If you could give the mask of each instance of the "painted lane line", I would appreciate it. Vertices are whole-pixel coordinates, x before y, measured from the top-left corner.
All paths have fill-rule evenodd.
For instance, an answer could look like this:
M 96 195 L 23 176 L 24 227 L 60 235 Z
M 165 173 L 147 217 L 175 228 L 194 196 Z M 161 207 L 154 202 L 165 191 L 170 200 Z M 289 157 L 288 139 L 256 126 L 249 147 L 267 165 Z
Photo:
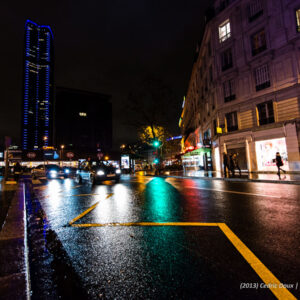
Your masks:
M 218 223 L 210 223 L 190 222 L 140 222 L 134 222 L 120 223 L 114 222 L 116 223 L 97 223 L 77 224 L 70 224 L 71 226 L 76 227 L 109 227 L 130 226 L 179 226 L 205 226 L 205 227 L 209 226 L 214 227 L 218 227 Z
M 68 197 L 74 196 L 73 197 L 87 196 L 92 196 L 101 195 L 99 194 L 79 194 L 75 195 L 68 195 Z
M 230 193 L 237 194 L 248 195 L 264 197 L 268 197 L 281 199 L 282 198 L 281 196 L 269 195 L 262 194 L 250 193 L 244 192 L 232 191 L 226 190 L 214 189 L 208 188 L 192 187 L 186 187 L 191 189 L 206 190 L 219 192 Z
M 28 242 L 27 221 L 26 194 L 25 189 L 26 187 L 24 182 L 23 185 L 23 202 L 24 210 L 23 214 L 24 230 L 24 248 L 25 266 L 25 270 L 26 290 L 26 299 L 29 300 L 30 300 L 30 298 L 31 292 L 30 294 L 31 288 L 30 272 L 29 261 L 29 251 Z
M 85 211 L 73 219 L 69 222 L 69 225 L 71 225 L 78 220 L 91 211 L 96 208 L 96 207 L 99 203 L 101 201 L 99 201 L 93 205 Z M 112 193 L 108 195 L 107 195 L 105 199 L 106 199 L 112 196 L 114 194 Z
M 221 230 L 245 260 L 249 263 L 252 268 L 257 274 L 276 297 L 281 300 L 292 300 L 296 299 L 282 284 L 272 273 L 254 254 L 231 230 L 225 223 L 211 223 L 189 222 L 147 222 L 129 222 L 127 223 L 108 223 L 76 224 L 71 224 L 71 226 L 76 227 L 104 227 L 139 226 L 206 226 L 219 227 Z
M 238 251 L 250 265 L 253 269 L 263 281 L 269 288 L 275 296 L 279 299 L 289 300 L 290 299 L 296 299 L 281 283 L 272 273 L 254 254 L 231 230 L 225 223 L 219 223 L 218 226 Z
M 77 185 L 77 186 L 70 188 L 73 189 L 77 189 L 75 188 L 81 187 L 81 185 Z

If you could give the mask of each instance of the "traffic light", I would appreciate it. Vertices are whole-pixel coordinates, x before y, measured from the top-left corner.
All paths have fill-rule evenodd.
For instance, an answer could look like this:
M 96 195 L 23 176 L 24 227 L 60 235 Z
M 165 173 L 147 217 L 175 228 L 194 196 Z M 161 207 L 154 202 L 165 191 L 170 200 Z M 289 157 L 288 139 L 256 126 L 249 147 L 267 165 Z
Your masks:
M 153 141 L 153 145 L 156 149 L 157 148 L 160 146 L 160 141 L 156 140 Z
M 159 163 L 159 159 L 157 158 L 155 158 L 154 161 L 155 164 L 158 164 Z

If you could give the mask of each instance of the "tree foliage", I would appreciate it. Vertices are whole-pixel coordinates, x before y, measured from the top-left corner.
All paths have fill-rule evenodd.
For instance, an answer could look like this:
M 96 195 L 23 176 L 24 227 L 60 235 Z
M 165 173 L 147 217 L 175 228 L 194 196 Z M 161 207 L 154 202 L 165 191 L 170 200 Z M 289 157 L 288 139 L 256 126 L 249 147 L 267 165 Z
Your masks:
M 139 86 L 129 93 L 128 100 L 124 108 L 124 112 L 126 113 L 127 124 L 133 126 L 136 130 L 141 139 L 146 141 L 150 138 L 158 138 L 159 135 L 165 136 L 167 132 L 172 132 L 177 125 L 177 116 L 176 103 L 173 95 L 170 89 L 159 80 L 147 77 L 149 78 L 144 79 Z

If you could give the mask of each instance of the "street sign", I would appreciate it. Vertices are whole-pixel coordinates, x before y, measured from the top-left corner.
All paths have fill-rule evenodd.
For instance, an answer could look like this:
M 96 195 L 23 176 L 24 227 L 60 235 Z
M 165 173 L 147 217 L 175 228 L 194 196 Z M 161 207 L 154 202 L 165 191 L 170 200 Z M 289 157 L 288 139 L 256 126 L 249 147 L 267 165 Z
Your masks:
M 36 153 L 32 152 L 28 152 L 27 155 L 28 158 L 32 159 L 36 157 Z
M 68 152 L 67 151 L 66 156 L 70 159 L 74 157 L 74 153 L 72 152 Z
M 222 128 L 220 127 L 216 127 L 216 131 L 218 134 L 222 134 Z

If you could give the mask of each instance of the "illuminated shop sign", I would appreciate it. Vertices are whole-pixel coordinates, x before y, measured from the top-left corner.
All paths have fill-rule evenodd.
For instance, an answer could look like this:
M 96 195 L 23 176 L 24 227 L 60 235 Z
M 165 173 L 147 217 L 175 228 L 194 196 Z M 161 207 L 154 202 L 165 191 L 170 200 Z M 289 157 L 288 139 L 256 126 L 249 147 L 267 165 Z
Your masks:
M 276 162 L 275 163 L 276 152 L 279 152 L 283 160 L 284 164 L 284 169 L 288 171 L 288 159 L 285 138 L 280 138 L 276 139 L 273 139 L 255 142 L 256 152 L 257 164 L 258 170 L 263 171 L 277 171 Z
M 130 156 L 122 156 L 121 159 L 121 168 L 124 169 L 128 169 L 130 168 L 129 157 Z

